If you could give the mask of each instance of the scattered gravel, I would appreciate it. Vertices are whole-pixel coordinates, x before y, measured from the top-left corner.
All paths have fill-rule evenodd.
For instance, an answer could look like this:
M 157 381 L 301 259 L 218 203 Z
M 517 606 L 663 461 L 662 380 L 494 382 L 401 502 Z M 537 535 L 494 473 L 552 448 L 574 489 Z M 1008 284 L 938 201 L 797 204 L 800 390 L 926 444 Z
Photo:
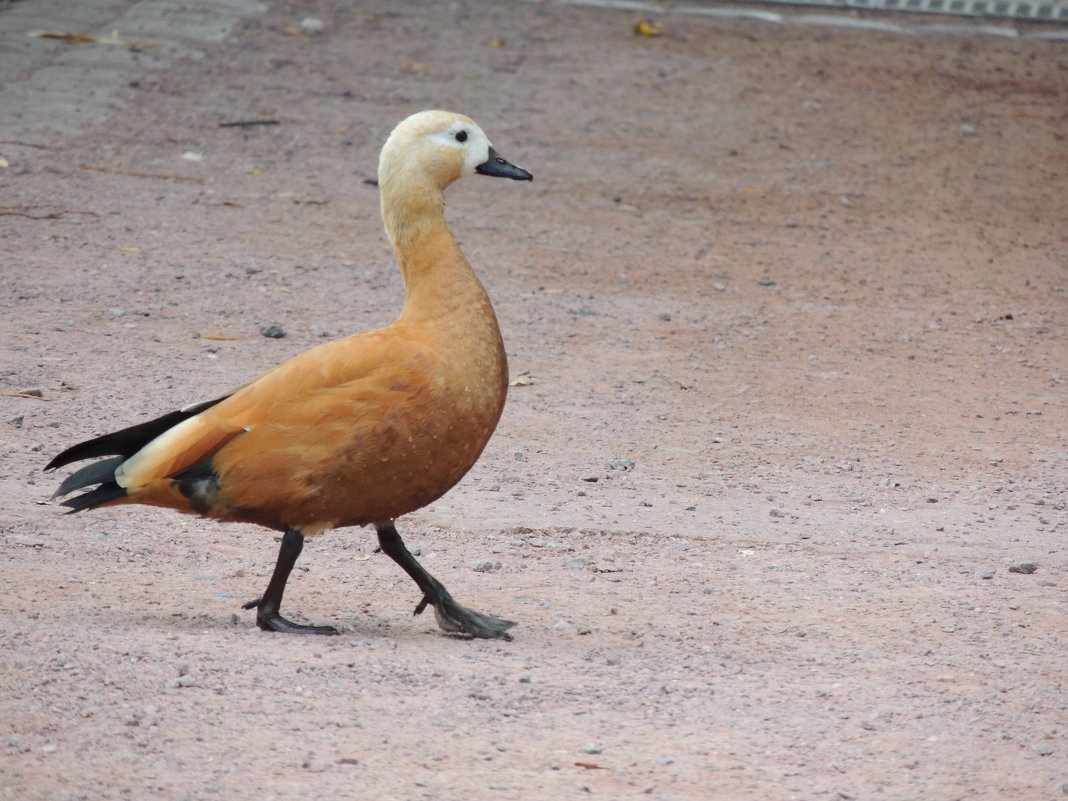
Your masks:
M 1034 562 L 1028 561 L 1020 561 L 1016 562 L 1010 563 L 1008 567 L 1009 572 L 1023 574 L 1032 574 L 1036 572 L 1039 566 Z
M 269 338 L 283 338 L 288 334 L 281 325 L 275 324 L 260 324 L 259 329 L 262 336 Z

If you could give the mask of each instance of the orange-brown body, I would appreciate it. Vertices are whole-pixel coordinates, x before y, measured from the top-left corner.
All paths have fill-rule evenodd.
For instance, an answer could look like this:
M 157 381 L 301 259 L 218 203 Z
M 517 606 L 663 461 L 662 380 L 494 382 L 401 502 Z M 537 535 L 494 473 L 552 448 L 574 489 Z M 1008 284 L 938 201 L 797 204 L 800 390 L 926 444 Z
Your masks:
M 459 481 L 479 457 L 501 417 L 507 386 L 507 364 L 496 318 L 484 289 L 443 226 L 408 247 L 402 267 L 407 275 L 435 272 L 432 280 L 417 281 L 399 318 L 392 326 L 325 343 L 280 366 L 164 435 L 165 458 L 152 459 L 151 469 L 158 477 L 142 479 L 136 456 L 126 468 L 133 491 L 112 503 L 152 504 L 220 519 L 256 523 L 276 529 L 297 528 L 307 535 L 338 527 L 390 520 L 435 501 Z M 173 477 L 210 458 L 219 485 L 212 504 L 204 506 L 181 492 Z

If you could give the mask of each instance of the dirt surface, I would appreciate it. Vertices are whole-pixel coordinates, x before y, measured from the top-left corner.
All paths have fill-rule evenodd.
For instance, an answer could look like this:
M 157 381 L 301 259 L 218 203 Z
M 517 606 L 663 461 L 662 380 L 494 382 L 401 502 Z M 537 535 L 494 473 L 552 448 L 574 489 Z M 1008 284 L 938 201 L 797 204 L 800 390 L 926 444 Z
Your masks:
M 0 799 L 1058 799 L 1068 792 L 1068 512 L 1068 244 L 1066 232 L 1068 57 L 1062 45 L 977 37 L 902 36 L 671 16 L 660 37 L 634 36 L 630 13 L 511 2 L 417 3 L 277 3 L 170 69 L 133 74 L 112 117 L 82 133 L 2 143 L 0 438 L 2 582 L 0 613 Z M 398 524 L 409 545 L 464 604 L 518 621 L 514 643 L 454 640 L 413 612 L 417 590 L 364 530 L 342 530 L 309 541 L 285 601 L 293 617 L 342 627 L 339 638 L 266 635 L 239 605 L 262 591 L 277 554 L 274 533 L 136 507 L 65 516 L 47 500 L 59 479 L 40 470 L 65 445 L 217 394 L 322 340 L 391 321 L 403 291 L 380 225 L 373 178 L 379 146 L 398 119 L 429 106 L 471 113 L 505 156 L 535 172 L 533 185 L 468 179 L 450 190 L 449 221 L 496 303 L 517 385 L 485 457 L 452 494 Z M 324 22 L 321 37 L 285 32 L 310 14 Z M 281 340 L 259 335 L 269 322 L 286 329 Z M 1038 564 L 1033 575 L 1008 571 L 1021 560 Z M 222 128 L 249 119 L 280 124 Z

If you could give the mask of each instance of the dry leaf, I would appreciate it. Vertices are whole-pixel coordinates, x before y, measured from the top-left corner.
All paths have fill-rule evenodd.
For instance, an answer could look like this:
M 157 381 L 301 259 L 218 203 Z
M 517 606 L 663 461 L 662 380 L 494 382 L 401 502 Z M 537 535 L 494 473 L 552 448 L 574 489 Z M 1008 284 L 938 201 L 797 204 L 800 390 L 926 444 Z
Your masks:
M 143 252 L 143 249 L 139 247 L 117 247 L 116 250 L 120 252 L 129 253 L 136 253 Z
M 7 159 L 3 157 L 0 157 L 0 168 L 8 168 L 10 165 Z
M 31 31 L 26 35 L 39 38 L 97 44 L 108 45 L 130 46 L 134 43 L 121 39 L 117 30 L 113 30 L 109 35 L 102 38 L 97 38 L 89 35 L 61 32 L 37 31 Z
M 651 37 L 661 36 L 663 29 L 662 24 L 646 22 L 643 18 L 639 18 L 634 24 L 632 30 L 635 35 Z
M 42 31 L 31 31 L 26 35 L 40 38 L 73 41 L 88 43 L 95 43 L 96 39 L 94 37 L 82 34 L 63 33 Z

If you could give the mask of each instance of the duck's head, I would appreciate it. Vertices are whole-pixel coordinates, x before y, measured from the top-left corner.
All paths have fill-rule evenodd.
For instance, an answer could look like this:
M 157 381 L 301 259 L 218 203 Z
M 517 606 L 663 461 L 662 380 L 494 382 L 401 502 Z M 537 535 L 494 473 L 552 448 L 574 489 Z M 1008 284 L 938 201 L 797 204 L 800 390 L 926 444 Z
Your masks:
M 478 125 L 465 115 L 432 109 L 413 114 L 398 124 L 389 137 L 381 152 L 378 176 L 383 191 L 395 183 L 432 184 L 441 191 L 461 177 L 478 174 L 522 180 L 532 180 L 531 173 L 506 161 L 493 148 L 488 138 Z

